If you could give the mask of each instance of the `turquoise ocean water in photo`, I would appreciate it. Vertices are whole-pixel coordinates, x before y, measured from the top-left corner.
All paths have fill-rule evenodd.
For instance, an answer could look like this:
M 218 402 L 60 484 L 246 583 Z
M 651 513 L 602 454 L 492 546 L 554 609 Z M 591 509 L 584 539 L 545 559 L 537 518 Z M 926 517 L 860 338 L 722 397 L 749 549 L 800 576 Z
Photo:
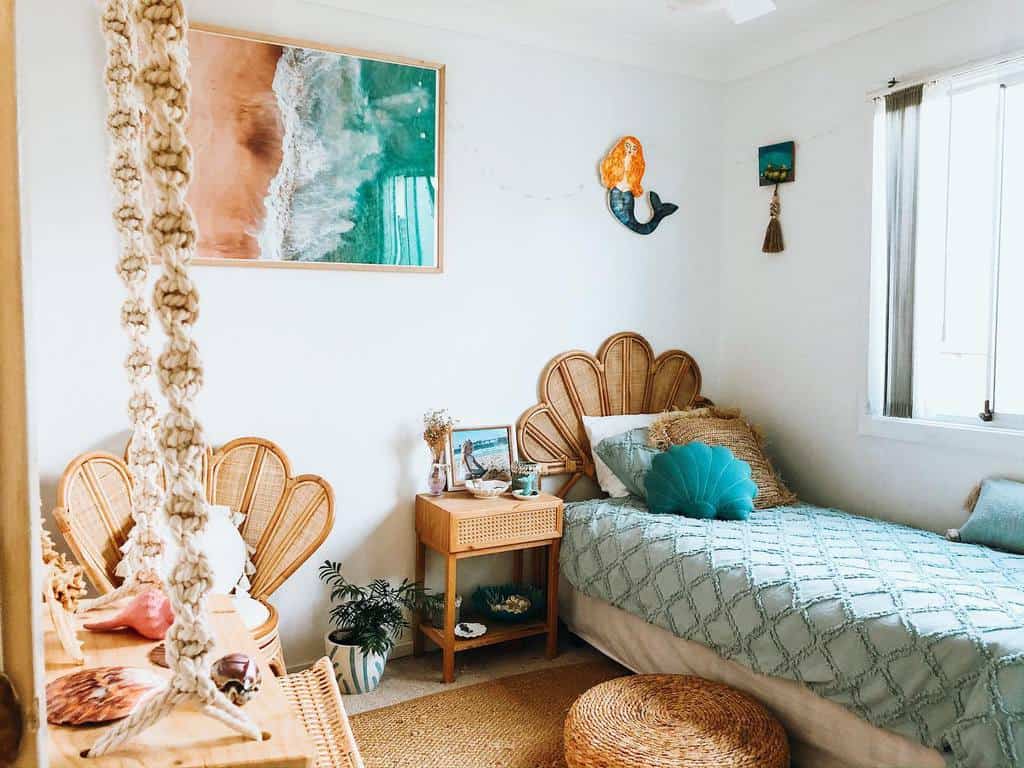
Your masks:
M 258 234 L 263 259 L 422 266 L 434 266 L 437 258 L 435 236 L 437 184 L 436 151 L 437 73 L 433 70 L 307 49 L 286 47 L 279 61 L 273 86 L 284 122 L 283 160 L 266 199 L 267 216 L 263 231 Z

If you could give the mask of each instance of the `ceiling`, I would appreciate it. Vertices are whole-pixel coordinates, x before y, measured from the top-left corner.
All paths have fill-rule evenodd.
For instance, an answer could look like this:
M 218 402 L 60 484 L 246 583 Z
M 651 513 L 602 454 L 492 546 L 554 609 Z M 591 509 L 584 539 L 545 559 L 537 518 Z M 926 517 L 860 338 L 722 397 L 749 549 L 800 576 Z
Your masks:
M 305 0 L 307 2 L 474 35 L 717 81 L 736 80 L 951 1 L 947 0 L 776 0 L 777 11 L 737 26 L 722 9 L 722 0 L 428 0 Z

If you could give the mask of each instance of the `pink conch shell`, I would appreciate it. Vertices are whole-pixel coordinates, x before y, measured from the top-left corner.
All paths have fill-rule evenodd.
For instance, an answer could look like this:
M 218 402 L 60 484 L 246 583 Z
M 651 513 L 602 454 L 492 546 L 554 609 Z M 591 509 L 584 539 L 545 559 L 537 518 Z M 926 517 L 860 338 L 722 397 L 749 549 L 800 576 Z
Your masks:
M 160 640 L 164 638 L 168 629 L 173 622 L 174 616 L 170 601 L 160 590 L 153 589 L 144 592 L 136 597 L 120 612 L 112 618 L 102 621 L 85 623 L 84 628 L 88 630 L 112 630 L 128 627 L 144 637 L 151 640 Z
M 115 666 L 91 668 L 57 678 L 46 686 L 47 720 L 53 724 L 73 725 L 106 722 L 127 716 L 140 701 L 152 695 L 167 684 L 161 676 L 147 669 Z

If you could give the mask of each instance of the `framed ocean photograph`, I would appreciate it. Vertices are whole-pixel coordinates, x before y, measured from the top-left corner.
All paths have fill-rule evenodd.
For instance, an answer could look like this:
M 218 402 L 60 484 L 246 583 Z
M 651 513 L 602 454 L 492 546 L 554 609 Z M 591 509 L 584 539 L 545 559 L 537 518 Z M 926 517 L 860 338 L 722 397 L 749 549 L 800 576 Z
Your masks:
M 443 264 L 443 169 L 444 69 L 442 65 L 196 24 L 189 31 L 192 112 L 187 132 L 194 151 L 194 172 L 188 196 L 199 230 L 196 264 L 441 272 Z
M 795 141 L 789 141 L 771 145 L 763 146 L 758 149 L 758 164 L 759 186 L 772 186 L 777 184 L 795 181 Z
M 448 446 L 450 474 L 448 489 L 452 490 L 464 488 L 467 479 L 479 479 L 489 472 L 502 473 L 511 479 L 511 468 L 513 460 L 513 444 L 512 427 L 508 425 L 486 427 L 454 428 L 451 433 Z

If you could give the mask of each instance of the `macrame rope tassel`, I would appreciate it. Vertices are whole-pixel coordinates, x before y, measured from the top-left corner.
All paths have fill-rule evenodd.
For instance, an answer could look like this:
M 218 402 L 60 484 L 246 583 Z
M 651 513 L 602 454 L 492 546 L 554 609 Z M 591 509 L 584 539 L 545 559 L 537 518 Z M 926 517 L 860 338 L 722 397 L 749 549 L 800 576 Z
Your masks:
M 164 495 L 160 484 L 161 462 L 156 432 L 158 419 L 157 406 L 149 387 L 154 368 L 152 353 L 147 342 L 151 321 L 149 302 L 144 294 L 150 263 L 144 233 L 143 178 L 141 166 L 142 116 L 135 85 L 138 68 L 137 42 L 131 20 L 128 0 L 108 0 L 103 11 L 102 24 L 107 53 L 105 80 L 108 97 L 107 125 L 111 144 L 109 166 L 114 195 L 114 221 L 119 240 L 118 274 L 126 288 L 127 296 L 121 308 L 121 324 L 129 340 L 130 347 L 125 365 L 131 389 L 128 408 L 132 431 L 128 451 L 128 467 L 132 478 L 131 499 L 133 526 L 122 548 L 123 556 L 114 572 L 123 579 L 118 588 L 96 599 L 80 605 L 81 610 L 95 609 L 111 603 L 123 596 L 161 583 L 159 568 L 164 546 L 155 521 Z
M 784 244 L 782 231 L 779 216 L 781 212 L 781 204 L 778 189 L 778 184 L 776 184 L 772 197 L 770 207 L 770 220 L 766 232 L 762 248 L 763 253 L 778 253 L 784 251 Z
M 154 306 L 168 339 L 157 363 L 161 389 L 169 404 L 160 434 L 167 484 L 165 512 L 180 549 L 167 581 L 167 590 L 176 617 L 165 638 L 166 656 L 173 675 L 166 690 L 146 700 L 130 716 L 107 731 L 89 751 L 89 757 L 100 757 L 158 721 L 182 701 L 197 700 L 206 714 L 254 740 L 261 741 L 261 730 L 216 687 L 210 675 L 210 655 L 214 642 L 207 618 L 207 596 L 213 579 L 210 564 L 199 543 L 209 518 L 202 477 L 202 462 L 206 447 L 202 428 L 192 409 L 203 382 L 203 369 L 192 329 L 198 317 L 199 297 L 188 270 L 195 251 L 196 235 L 193 214 L 185 200 L 192 172 L 192 153 L 185 131 L 189 109 L 187 22 L 182 0 L 134 0 L 135 20 L 149 53 L 137 77 L 148 117 L 146 133 L 146 170 L 152 180 L 153 204 L 146 231 L 163 268 L 154 288 Z

